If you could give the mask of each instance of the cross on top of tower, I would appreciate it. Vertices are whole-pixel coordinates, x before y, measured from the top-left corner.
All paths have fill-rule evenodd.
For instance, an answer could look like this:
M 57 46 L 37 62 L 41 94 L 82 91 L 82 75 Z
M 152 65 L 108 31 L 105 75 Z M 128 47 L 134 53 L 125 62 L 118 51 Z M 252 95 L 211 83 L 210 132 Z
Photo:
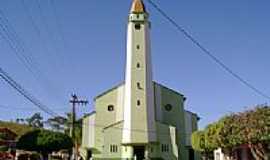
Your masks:
M 146 12 L 145 6 L 142 0 L 133 0 L 133 3 L 131 9 L 131 13 L 142 13 Z

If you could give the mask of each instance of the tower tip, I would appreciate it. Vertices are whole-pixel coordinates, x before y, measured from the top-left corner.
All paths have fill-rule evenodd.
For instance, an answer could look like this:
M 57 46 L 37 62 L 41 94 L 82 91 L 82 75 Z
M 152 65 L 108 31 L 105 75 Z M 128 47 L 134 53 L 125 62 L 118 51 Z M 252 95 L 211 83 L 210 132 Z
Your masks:
M 146 12 L 145 6 L 142 0 L 133 0 L 132 7 L 131 6 L 131 11 L 129 12 L 134 13 L 142 13 Z

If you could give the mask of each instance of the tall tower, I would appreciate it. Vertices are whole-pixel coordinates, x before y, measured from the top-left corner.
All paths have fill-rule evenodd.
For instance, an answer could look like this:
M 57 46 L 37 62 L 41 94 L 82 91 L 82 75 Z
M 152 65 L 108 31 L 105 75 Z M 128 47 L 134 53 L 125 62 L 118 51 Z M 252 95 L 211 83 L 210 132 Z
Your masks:
M 133 0 L 133 2 L 129 16 L 127 35 L 127 59 L 126 64 L 125 87 L 124 112 L 124 123 L 123 136 L 122 140 L 123 144 L 132 145 L 146 145 L 152 142 L 156 142 L 156 133 L 155 116 L 152 74 L 151 54 L 150 47 L 150 23 L 148 20 L 148 14 L 142 1 L 143 0 Z

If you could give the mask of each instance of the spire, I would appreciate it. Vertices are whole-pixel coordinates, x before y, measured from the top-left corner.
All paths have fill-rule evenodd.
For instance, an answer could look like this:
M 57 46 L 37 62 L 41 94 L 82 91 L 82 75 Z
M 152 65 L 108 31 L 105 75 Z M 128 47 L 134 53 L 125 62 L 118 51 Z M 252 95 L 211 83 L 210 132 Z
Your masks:
M 133 5 L 132 3 L 131 11 L 129 12 L 134 13 L 142 13 L 146 12 L 145 6 L 142 0 L 133 0 Z

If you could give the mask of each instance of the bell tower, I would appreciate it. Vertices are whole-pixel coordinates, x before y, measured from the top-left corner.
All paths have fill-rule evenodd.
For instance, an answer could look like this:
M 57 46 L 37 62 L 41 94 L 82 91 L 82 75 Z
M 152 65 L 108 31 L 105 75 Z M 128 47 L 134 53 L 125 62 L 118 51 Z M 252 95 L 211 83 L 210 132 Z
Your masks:
M 150 23 L 148 20 L 149 15 L 146 11 L 145 7 L 142 0 L 133 0 L 133 2 L 129 16 L 127 35 L 127 52 L 125 80 L 125 87 L 124 110 L 124 121 L 122 143 L 128 145 L 146 145 L 152 142 L 156 142 L 156 128 L 155 121 L 154 98 L 153 88 L 152 73 L 151 55 L 150 44 Z

